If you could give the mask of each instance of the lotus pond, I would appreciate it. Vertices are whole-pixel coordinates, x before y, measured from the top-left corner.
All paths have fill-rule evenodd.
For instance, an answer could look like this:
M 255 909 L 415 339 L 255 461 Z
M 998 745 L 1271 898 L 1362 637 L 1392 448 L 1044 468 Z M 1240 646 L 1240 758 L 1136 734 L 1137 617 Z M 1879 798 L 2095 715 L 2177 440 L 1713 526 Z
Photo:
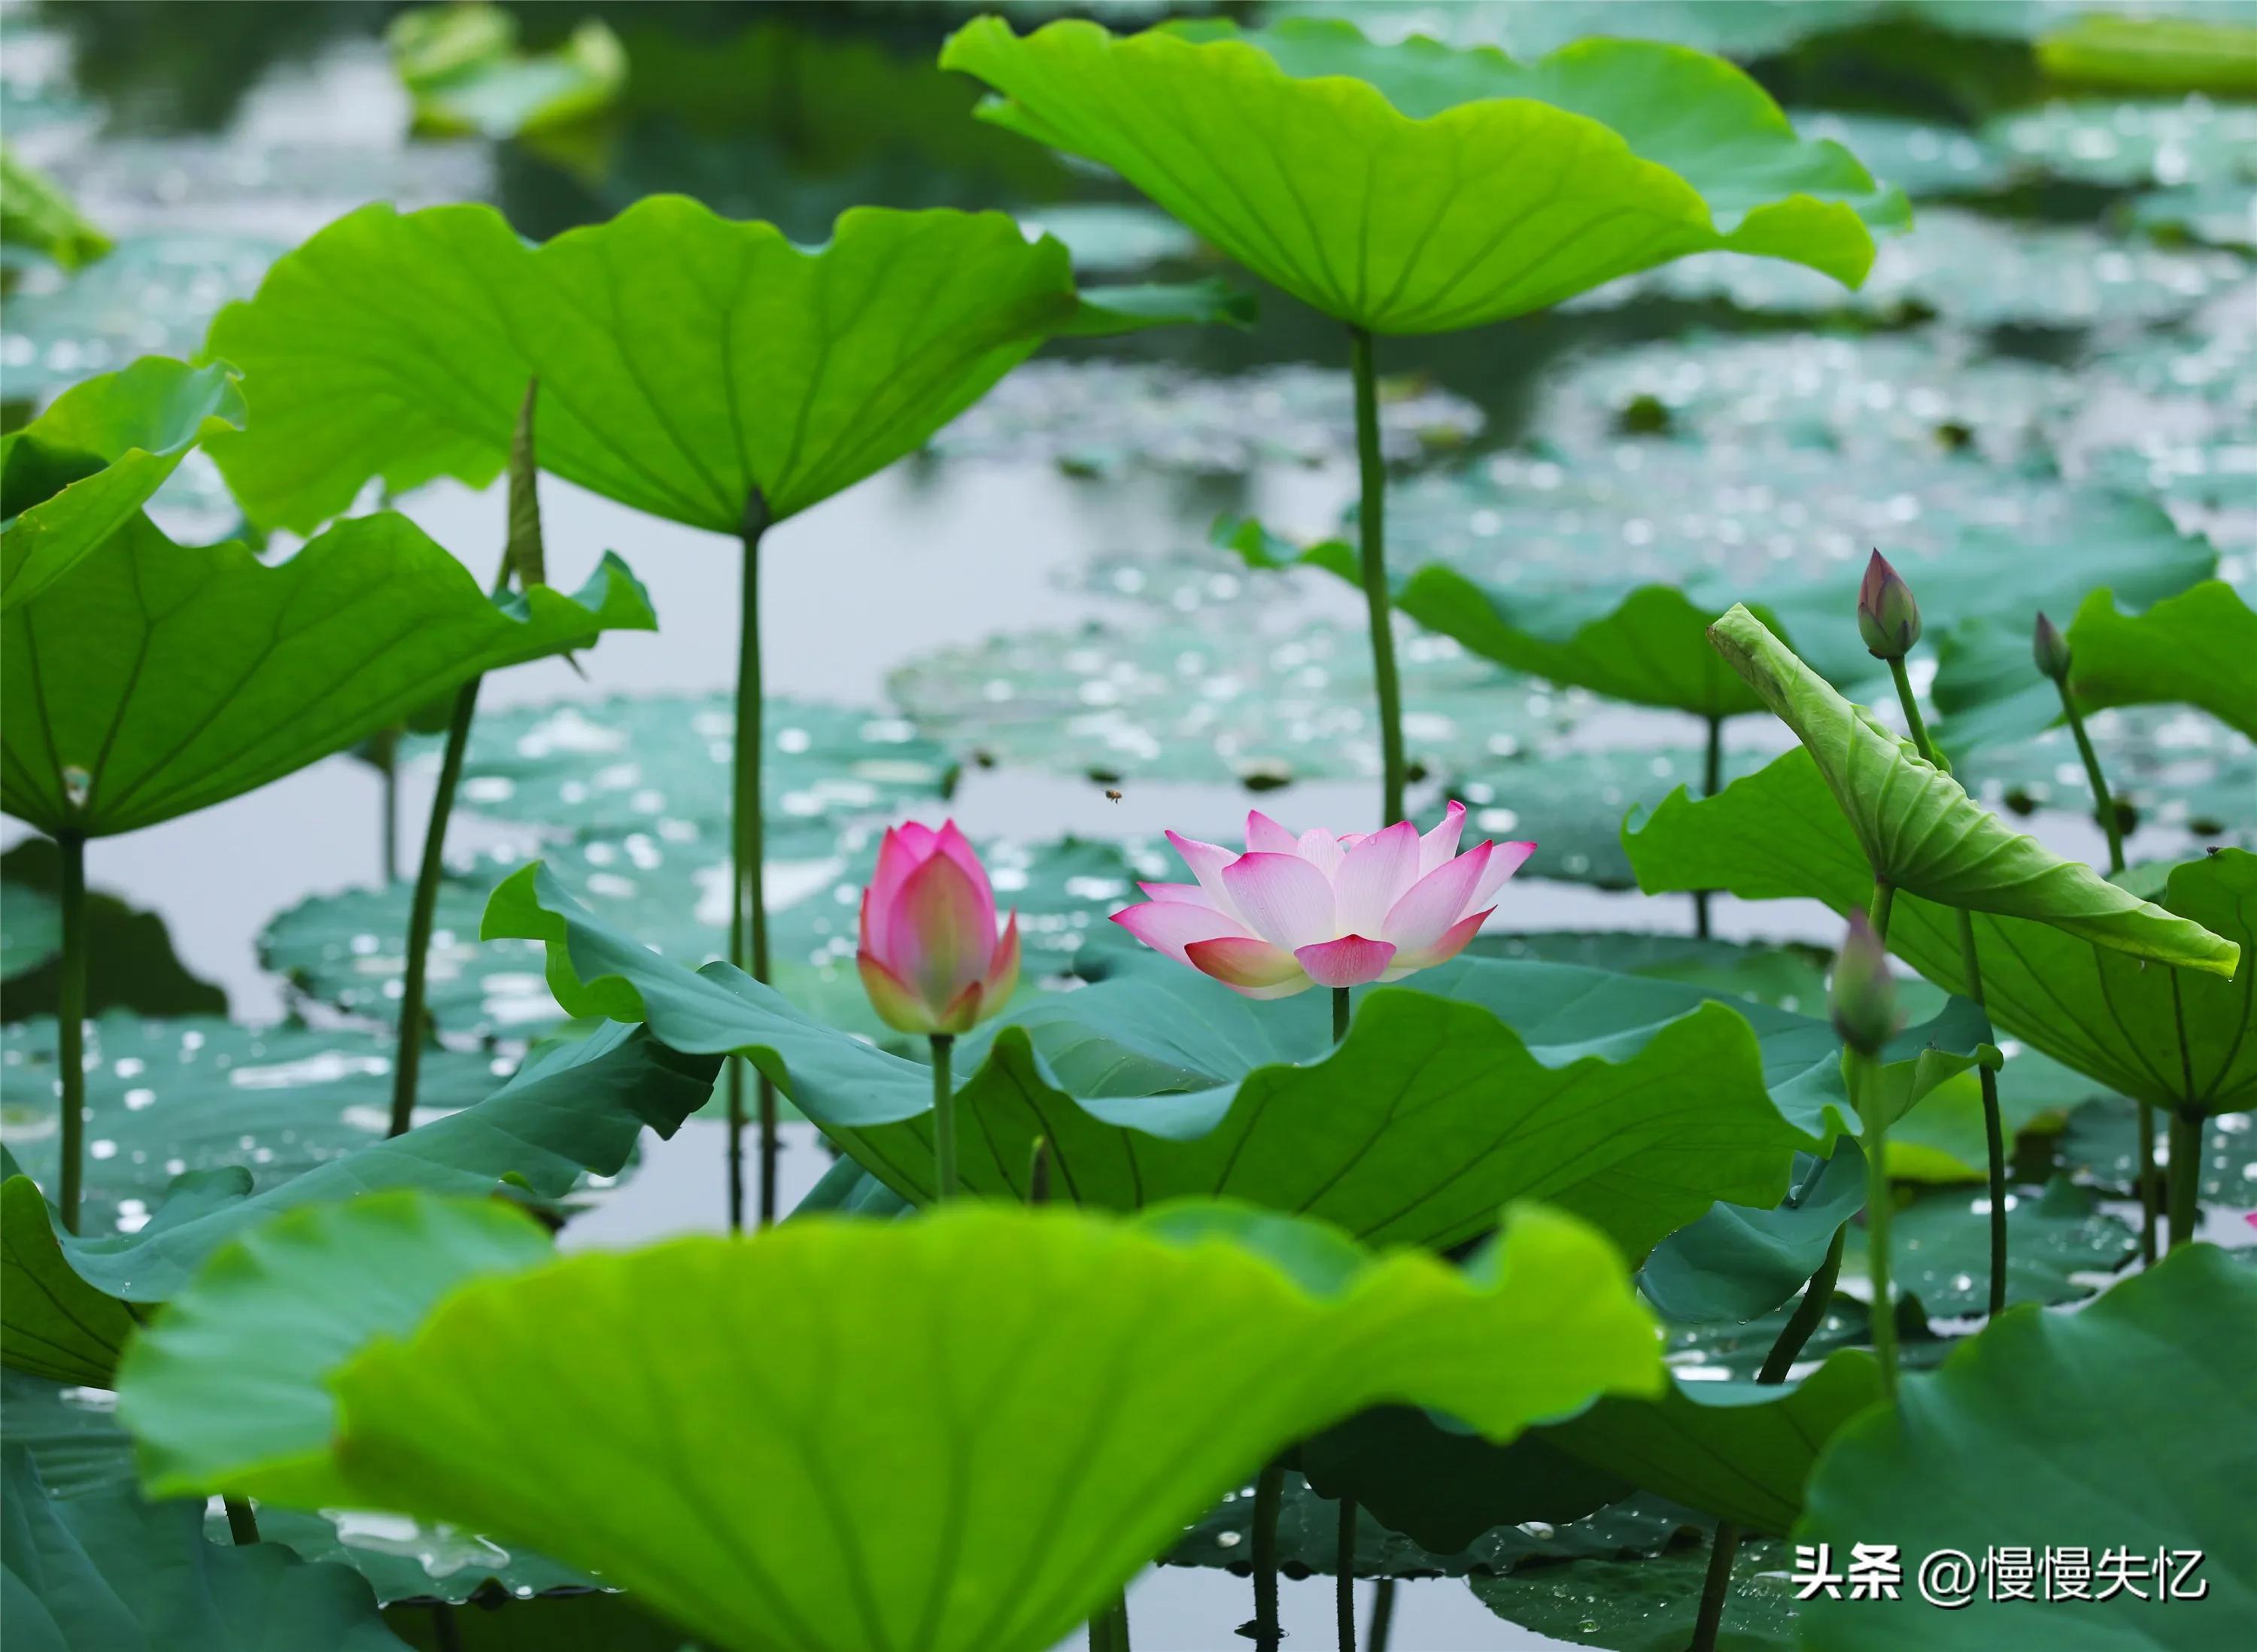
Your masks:
M 44 4 L 0 4 L 0 1606 L 12 1651 L 1011 1652 L 1293 1647 L 2168 1652 L 2245 1647 L 2257 1621 L 2257 10 L 2234 0 L 1673 0 L 1431 5 Z

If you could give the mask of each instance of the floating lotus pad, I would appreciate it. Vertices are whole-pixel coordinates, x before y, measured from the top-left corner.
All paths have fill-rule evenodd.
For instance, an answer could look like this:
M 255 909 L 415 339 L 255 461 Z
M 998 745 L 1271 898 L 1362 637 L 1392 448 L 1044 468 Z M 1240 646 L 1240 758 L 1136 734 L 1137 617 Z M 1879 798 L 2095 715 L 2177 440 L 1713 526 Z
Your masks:
M 2244 104 L 2190 95 L 2180 100 L 2142 101 L 2112 97 L 2053 100 L 2035 109 L 2017 110 L 1996 117 L 1982 130 L 1982 139 L 2022 162 L 2061 177 L 2109 186 L 2174 186 L 2230 180 L 2256 182 L 2248 158 L 2257 151 L 2257 111 Z
M 2009 1190 L 2007 1270 L 2007 1302 L 2056 1304 L 2091 1296 L 2112 1283 L 2138 1252 L 2137 1232 L 2122 1220 L 2099 1210 L 2098 1194 L 2060 1179 L 2041 1192 L 2026 1187 Z M 1988 1303 L 1990 1225 L 1988 1196 L 1963 1190 L 1944 1190 L 1921 1195 L 1893 1214 L 1891 1225 L 1891 1272 L 1896 1291 L 1917 1297 L 1925 1312 L 1936 1318 L 1985 1313 Z M 1853 1227 L 1845 1250 L 1844 1272 L 1856 1278 L 1867 1268 L 1864 1229 Z
M 1711 1550 L 1703 1543 L 1680 1545 L 1653 1557 L 1640 1559 L 1577 1558 L 1560 1567 L 1468 1579 L 1474 1594 L 1500 1617 L 1539 1634 L 1611 1652 L 1679 1652 L 1691 1631 L 1706 1585 Z M 1791 1543 L 1756 1537 L 1741 1541 L 1729 1587 L 1719 1646 L 1733 1652 L 1797 1652 L 1801 1607 L 1788 1577 L 1794 1558 Z

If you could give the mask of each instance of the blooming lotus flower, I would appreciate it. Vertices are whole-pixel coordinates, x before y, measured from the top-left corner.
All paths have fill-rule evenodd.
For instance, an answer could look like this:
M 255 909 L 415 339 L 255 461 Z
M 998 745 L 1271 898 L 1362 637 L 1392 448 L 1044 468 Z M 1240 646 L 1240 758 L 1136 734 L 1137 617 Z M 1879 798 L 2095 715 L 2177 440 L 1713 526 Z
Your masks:
M 1279 999 L 1316 985 L 1338 988 L 1394 980 L 1446 961 L 1461 950 L 1489 914 L 1493 894 L 1536 848 L 1532 842 L 1483 843 L 1461 854 L 1458 848 L 1466 808 L 1452 801 L 1441 824 L 1422 837 L 1410 822 L 1338 838 L 1319 828 L 1297 837 L 1257 810 L 1249 812 L 1245 854 L 1168 832 L 1168 838 L 1196 878 L 1192 884 L 1140 884 L 1149 900 L 1112 915 L 1142 942 L 1254 999 Z
M 869 999 L 885 1023 L 903 1033 L 959 1034 L 1002 1008 L 1016 987 L 1020 951 L 1015 911 L 998 937 L 994 899 L 987 874 L 969 843 L 951 821 L 937 832 L 914 822 L 887 830 L 861 906 L 858 967 Z

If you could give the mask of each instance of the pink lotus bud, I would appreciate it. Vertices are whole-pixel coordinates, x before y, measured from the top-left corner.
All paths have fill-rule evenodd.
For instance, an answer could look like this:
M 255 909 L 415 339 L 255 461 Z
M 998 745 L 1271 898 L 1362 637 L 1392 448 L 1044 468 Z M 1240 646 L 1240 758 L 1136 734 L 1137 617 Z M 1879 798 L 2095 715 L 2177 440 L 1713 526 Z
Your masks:
M 2033 641 L 2033 656 L 2037 667 L 2043 675 L 2057 682 L 2065 681 L 2070 667 L 2070 653 L 2065 638 L 2041 611 L 2036 617 Z
M 1871 554 L 1858 592 L 1857 618 L 1861 637 L 1874 657 L 1885 660 L 1902 659 L 1919 639 L 1922 630 L 1918 608 L 1909 587 L 1876 548 Z
M 1878 1055 L 1899 1030 L 1896 987 L 1885 950 L 1863 913 L 1850 914 L 1848 933 L 1837 956 L 1829 992 L 1830 1015 L 1836 1032 L 1850 1048 L 1869 1057 Z
M 914 822 L 886 831 L 872 882 L 863 893 L 857 963 L 868 998 L 888 1027 L 910 1034 L 960 1034 L 1001 1010 L 1016 988 L 1020 952 L 1015 911 L 998 937 L 994 899 L 987 874 L 968 842 L 951 821 L 937 832 Z
M 1466 808 L 1453 801 L 1441 824 L 1423 837 L 1406 821 L 1370 834 L 1338 837 L 1319 828 L 1297 837 L 1257 810 L 1248 815 L 1246 853 L 1167 833 L 1197 881 L 1188 884 L 1142 884 L 1148 900 L 1112 915 L 1142 942 L 1254 999 L 1279 998 L 1317 985 L 1337 988 L 1396 980 L 1456 956 L 1494 908 L 1490 898 L 1537 847 L 1532 842 L 1483 843 L 1461 854 L 1457 849 Z

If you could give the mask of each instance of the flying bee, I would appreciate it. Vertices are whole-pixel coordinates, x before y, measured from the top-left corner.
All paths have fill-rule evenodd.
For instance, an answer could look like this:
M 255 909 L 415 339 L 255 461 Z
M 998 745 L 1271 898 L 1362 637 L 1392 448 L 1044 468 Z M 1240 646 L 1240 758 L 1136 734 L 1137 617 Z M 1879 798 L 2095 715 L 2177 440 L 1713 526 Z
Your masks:
M 1122 801 L 1123 794 L 1119 789 L 1108 788 L 1104 791 L 1104 796 L 1111 802 L 1117 804 Z

